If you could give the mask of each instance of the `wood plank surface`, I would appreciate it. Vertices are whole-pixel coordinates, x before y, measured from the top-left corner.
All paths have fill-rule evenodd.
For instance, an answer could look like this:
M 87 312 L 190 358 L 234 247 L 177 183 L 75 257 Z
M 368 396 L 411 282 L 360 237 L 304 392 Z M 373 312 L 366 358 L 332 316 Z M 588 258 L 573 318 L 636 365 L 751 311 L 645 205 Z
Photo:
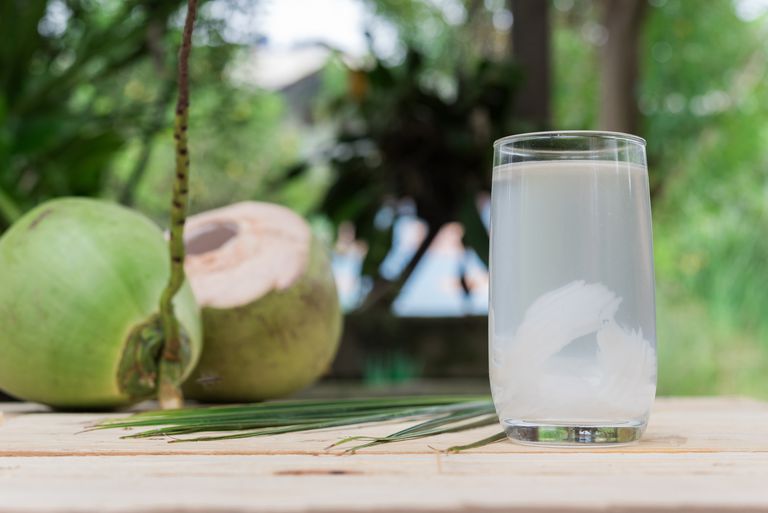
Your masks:
M 531 447 L 504 442 L 461 454 L 445 454 L 435 450 L 478 439 L 497 429 L 487 428 L 368 449 L 351 456 L 323 449 L 345 435 L 383 435 L 405 425 L 392 424 L 250 439 L 200 443 L 168 443 L 166 439 L 120 440 L 121 431 L 80 432 L 105 415 L 50 413 L 32 405 L 0 405 L 6 420 L 0 427 L 0 512 L 197 511 L 229 512 L 368 511 L 402 512 L 411 511 L 547 511 L 570 512 L 593 511 L 768 512 L 768 403 L 738 398 L 658 399 L 647 434 L 638 445 L 611 449 L 555 449 Z

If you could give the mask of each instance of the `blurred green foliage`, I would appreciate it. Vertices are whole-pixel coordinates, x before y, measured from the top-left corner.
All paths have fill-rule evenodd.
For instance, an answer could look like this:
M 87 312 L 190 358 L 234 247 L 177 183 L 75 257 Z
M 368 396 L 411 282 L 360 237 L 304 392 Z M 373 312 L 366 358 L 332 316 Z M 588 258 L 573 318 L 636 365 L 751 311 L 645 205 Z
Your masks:
M 175 62 L 180 28 L 177 13 L 182 0 L 9 0 L 0 2 L 0 208 L 0 231 L 21 213 L 49 198 L 68 195 L 101 196 L 129 203 L 161 223 L 165 223 L 173 155 L 171 124 L 175 90 Z M 302 203 L 306 192 L 315 190 L 326 177 L 315 174 L 283 191 L 267 187 L 272 177 L 281 176 L 300 150 L 301 132 L 286 118 L 284 101 L 281 95 L 238 84 L 231 76 L 231 67 L 248 58 L 252 51 L 245 45 L 225 40 L 226 20 L 212 14 L 203 1 L 196 37 L 200 38 L 192 56 L 192 87 L 191 140 L 195 172 L 192 210 L 209 209 L 239 199 L 265 198 L 291 203 L 307 212 L 318 200 Z M 230 0 L 232 10 L 239 8 L 238 0 Z
M 655 138 L 651 153 L 659 170 L 658 235 L 661 241 L 660 271 L 706 300 L 715 319 L 756 333 L 768 342 L 768 298 L 763 281 L 768 274 L 768 243 L 764 234 L 768 228 L 766 193 L 768 185 L 768 147 L 764 144 L 768 133 L 768 50 L 764 44 L 766 32 L 765 19 L 749 23 L 737 18 L 730 2 L 713 2 L 705 15 L 688 2 L 669 1 L 663 9 L 657 9 L 648 28 L 650 55 L 642 91 L 648 136 Z
M 764 144 L 768 130 L 768 50 L 764 44 L 768 21 L 765 16 L 749 21 L 738 17 L 735 1 L 711 0 L 703 10 L 699 2 L 687 0 L 661 0 L 650 2 L 641 43 L 642 66 L 637 94 L 642 115 L 642 136 L 646 137 L 653 199 L 659 353 L 659 393 L 667 394 L 744 393 L 768 398 L 768 295 L 764 286 L 768 276 L 768 244 L 764 235 L 768 229 L 768 147 Z M 556 2 L 554 39 L 556 51 L 555 125 L 562 128 L 593 127 L 597 116 L 598 83 L 599 11 L 594 3 L 580 0 L 573 2 Z
M 303 213 L 310 211 L 319 199 L 312 199 L 312 192 L 323 186 L 327 178 L 322 172 L 316 172 L 292 181 L 288 187 L 278 188 L 272 184 L 282 180 L 301 150 L 302 134 L 300 126 L 289 112 L 284 97 L 277 92 L 266 91 L 237 79 L 232 70 L 253 60 L 253 51 L 247 44 L 229 41 L 225 38 L 227 13 L 243 8 L 234 0 L 231 6 L 218 1 L 219 7 L 224 6 L 224 17 L 215 17 L 203 7 L 196 34 L 206 42 L 196 46 L 191 58 L 191 93 L 193 105 L 190 114 L 190 144 L 194 175 L 191 185 L 191 209 L 193 213 L 225 205 L 235 201 L 259 199 L 288 204 Z M 104 191 L 105 195 L 119 200 L 125 198 L 126 189 L 131 191 L 134 205 L 143 212 L 161 223 L 166 222 L 168 194 L 172 180 L 171 167 L 174 153 L 171 127 L 172 107 L 169 103 L 161 112 L 160 122 L 149 138 L 140 133 L 126 140 L 125 151 L 113 162 L 111 178 Z M 125 88 L 148 103 L 161 94 L 164 86 L 155 79 L 152 69 L 146 67 L 135 70 L 128 78 Z M 147 149 L 151 150 L 142 167 L 137 168 Z M 140 180 L 132 179 L 138 169 L 140 173 Z
M 668 323 L 670 333 L 660 342 L 680 346 L 674 350 L 689 355 L 676 366 L 663 360 L 672 376 L 672 369 L 701 370 L 703 366 L 690 363 L 702 358 L 696 353 L 711 351 L 709 375 L 704 379 L 689 380 L 701 389 L 768 396 L 768 296 L 765 285 L 768 274 L 768 195 L 768 147 L 764 142 L 768 133 L 768 50 L 765 46 L 766 17 L 748 22 L 737 17 L 732 1 L 711 2 L 705 12 L 689 1 L 672 0 L 654 11 L 647 27 L 647 56 L 641 95 L 652 166 L 657 168 L 656 232 L 658 279 L 671 290 L 667 303 L 682 295 L 682 309 L 659 310 L 661 320 L 676 313 L 689 318 L 689 336 L 680 336 L 677 319 Z M 701 303 L 698 317 L 692 316 L 689 304 Z
M 179 1 L 129 1 L 100 5 L 86 1 L 67 1 L 28 0 L 0 2 L 0 170 L 0 227 L 8 225 L 19 213 L 48 198 L 66 195 L 97 195 L 101 193 L 110 164 L 143 115 L 146 106 L 113 93 L 119 86 L 118 75 L 139 64 L 149 51 L 146 36 L 148 26 L 165 27 Z
M 388 249 L 393 218 L 379 215 L 409 195 L 419 214 L 433 226 L 459 218 L 467 225 L 467 243 L 483 255 L 483 230 L 472 208 L 477 193 L 488 188 L 490 140 L 515 128 L 506 111 L 519 77 L 508 61 L 509 30 L 494 25 L 508 4 L 503 1 L 362 0 L 376 13 L 375 20 L 393 25 L 400 37 L 400 50 L 385 58 L 373 56 L 353 73 L 335 56 L 321 74 L 310 127 L 294 113 L 283 94 L 261 90 L 236 79 L 231 71 L 252 58 L 250 46 L 226 39 L 226 17 L 203 6 L 192 63 L 191 143 L 193 168 L 193 210 L 202 210 L 239 200 L 264 199 L 283 203 L 328 224 L 355 221 L 359 236 L 370 244 L 364 272 L 374 277 Z M 747 21 L 739 17 L 733 0 L 667 0 L 651 1 L 644 26 L 638 95 L 652 178 L 658 294 L 660 389 L 662 393 L 747 393 L 768 398 L 768 294 L 764 293 L 768 272 L 768 89 L 767 17 Z M 130 203 L 162 223 L 165 219 L 173 158 L 171 127 L 179 0 L 0 0 L 0 232 L 23 212 L 47 198 L 65 195 L 103 196 Z M 589 0 L 557 0 L 551 8 L 554 70 L 553 127 L 565 129 L 593 129 L 597 120 L 600 31 L 600 4 Z

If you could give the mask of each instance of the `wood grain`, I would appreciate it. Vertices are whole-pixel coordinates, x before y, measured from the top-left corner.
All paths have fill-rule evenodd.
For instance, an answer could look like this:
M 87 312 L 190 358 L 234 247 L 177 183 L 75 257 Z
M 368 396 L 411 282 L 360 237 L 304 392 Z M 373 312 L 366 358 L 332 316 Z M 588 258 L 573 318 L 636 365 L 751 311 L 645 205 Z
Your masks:
M 400 512 L 417 511 L 495 512 L 500 511 L 572 512 L 593 511 L 768 512 L 768 403 L 736 398 L 658 399 L 646 437 L 638 445 L 613 449 L 566 450 L 527 447 L 505 442 L 462 454 L 444 454 L 434 450 L 474 440 L 494 430 L 484 429 L 380 447 L 342 456 L 322 448 L 348 434 L 385 434 L 404 425 L 398 424 L 219 442 L 170 444 L 165 440 L 120 440 L 120 431 L 77 432 L 104 415 L 42 413 L 29 405 L 8 407 L 5 424 L 0 427 L 0 512 L 139 511 L 229 512 L 368 511 Z

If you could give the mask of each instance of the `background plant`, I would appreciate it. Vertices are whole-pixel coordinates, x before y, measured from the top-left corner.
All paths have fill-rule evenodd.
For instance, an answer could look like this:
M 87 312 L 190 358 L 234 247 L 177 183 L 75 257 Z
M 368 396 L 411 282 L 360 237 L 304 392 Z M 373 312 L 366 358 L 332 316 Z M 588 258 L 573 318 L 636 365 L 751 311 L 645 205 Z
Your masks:
M 507 14 L 513 3 L 503 0 L 406 1 L 368 0 L 372 23 L 387 23 L 398 35 L 398 51 L 345 64 L 339 55 L 331 56 L 308 103 L 315 105 L 307 119 L 298 119 L 287 95 L 234 80 L 232 71 L 260 50 L 258 32 L 260 2 L 219 1 L 203 3 L 191 77 L 196 106 L 190 118 L 191 146 L 195 148 L 197 181 L 192 185 L 193 212 L 244 199 L 267 199 L 287 204 L 310 216 L 317 226 L 333 227 L 348 221 L 369 247 L 363 270 L 375 292 L 366 303 L 383 315 L 418 259 L 390 281 L 380 275 L 380 263 L 389 251 L 393 222 L 398 216 L 415 214 L 434 230 L 449 219 L 465 222 L 466 244 L 483 257 L 483 229 L 473 207 L 478 194 L 488 190 L 489 141 L 497 135 L 518 130 L 520 121 L 507 108 L 526 76 L 514 62 Z M 768 269 L 766 202 L 768 113 L 766 17 L 749 14 L 740 0 L 710 0 L 705 10 L 694 0 L 655 0 L 646 3 L 639 41 L 640 67 L 637 84 L 638 132 L 647 139 L 652 180 L 659 311 L 660 391 L 667 393 L 743 393 L 768 397 L 767 295 L 763 291 Z M 170 185 L 173 63 L 180 35 L 179 0 L 29 0 L 0 2 L 0 231 L 23 212 L 47 198 L 71 194 L 112 198 L 130 204 L 164 224 Z M 548 3 L 553 74 L 550 125 L 561 129 L 597 128 L 602 93 L 597 85 L 605 39 L 602 1 L 554 0 Z M 226 21 L 233 11 L 252 7 L 256 13 L 252 40 L 229 38 Z M 500 104 L 492 91 L 504 92 Z

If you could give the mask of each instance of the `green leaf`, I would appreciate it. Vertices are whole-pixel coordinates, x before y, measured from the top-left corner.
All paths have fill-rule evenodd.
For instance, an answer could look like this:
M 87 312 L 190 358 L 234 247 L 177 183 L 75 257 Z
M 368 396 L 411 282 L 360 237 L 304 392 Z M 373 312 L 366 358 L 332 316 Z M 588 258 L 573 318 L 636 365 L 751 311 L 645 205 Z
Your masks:
M 366 442 L 346 450 L 351 452 L 381 444 L 423 438 L 448 433 L 465 431 L 498 423 L 493 404 L 487 396 L 415 396 L 407 397 L 336 400 L 309 400 L 272 402 L 232 406 L 195 408 L 178 410 L 144 412 L 124 418 L 103 421 L 89 429 L 150 428 L 123 438 L 173 437 L 172 443 L 247 438 L 391 421 L 421 421 L 413 426 L 382 437 L 348 437 L 332 445 L 334 447 L 354 441 Z M 497 439 L 483 439 L 465 447 L 479 447 Z M 221 435 L 193 436 L 207 432 L 229 432 Z

